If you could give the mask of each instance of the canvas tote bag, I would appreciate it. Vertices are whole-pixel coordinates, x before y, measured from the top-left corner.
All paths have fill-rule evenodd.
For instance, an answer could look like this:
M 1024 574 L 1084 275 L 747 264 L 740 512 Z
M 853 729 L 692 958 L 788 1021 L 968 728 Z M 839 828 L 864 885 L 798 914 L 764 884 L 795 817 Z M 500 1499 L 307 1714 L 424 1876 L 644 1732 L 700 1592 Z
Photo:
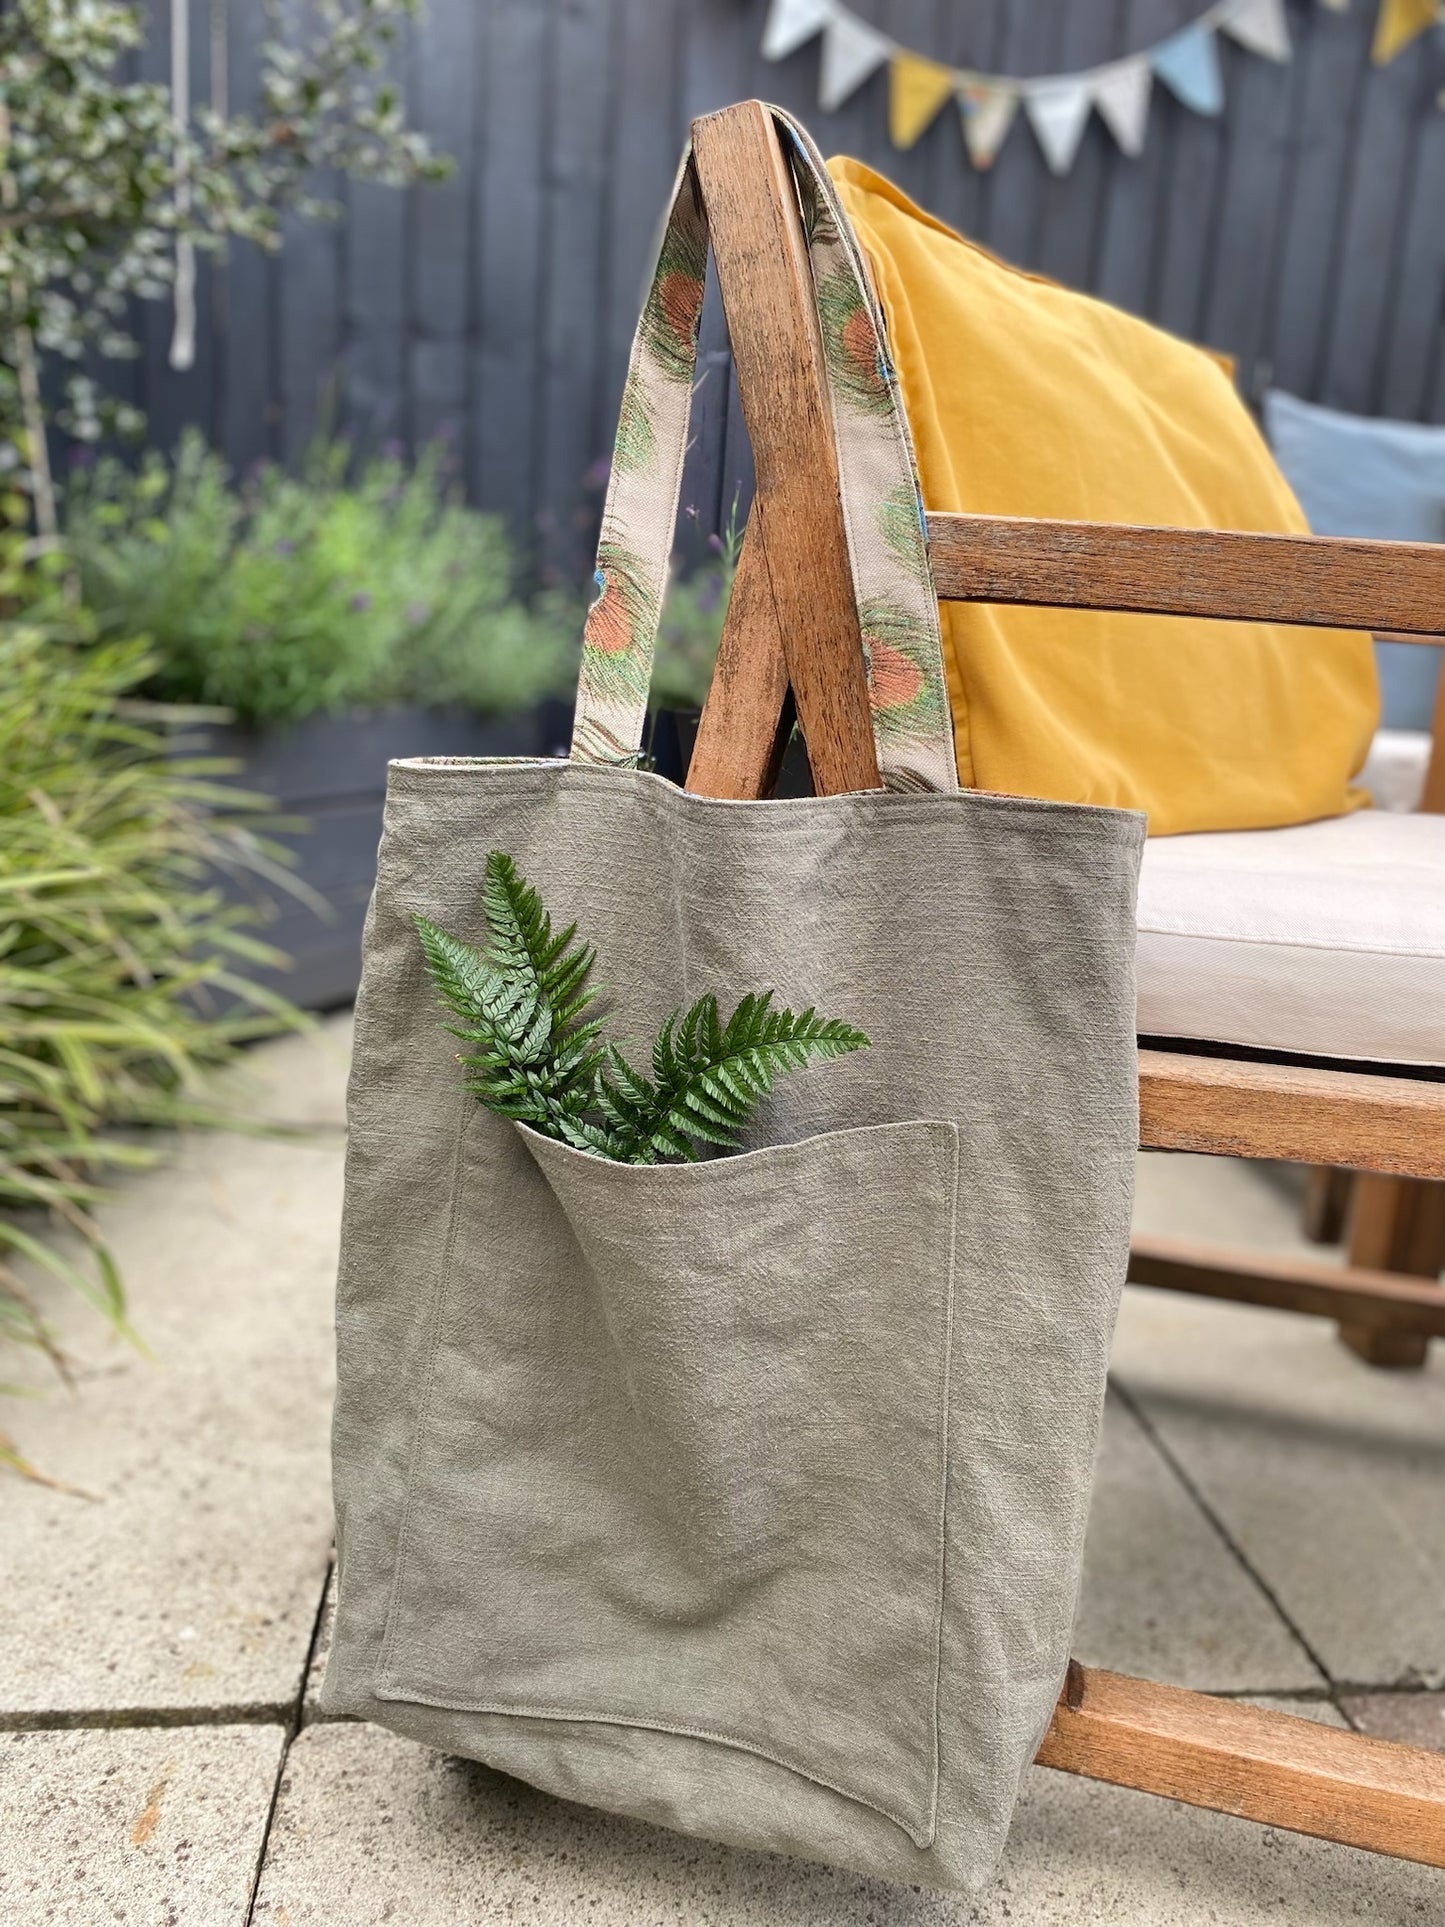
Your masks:
M 557 1795 L 749 1847 L 800 1853 L 894 1880 L 968 1889 L 989 1873 L 1066 1667 L 1109 1342 L 1125 1265 L 1137 1128 L 1132 959 L 1142 819 L 1132 813 L 957 791 L 925 539 L 905 425 L 856 248 L 806 136 L 781 120 L 802 199 L 828 362 L 885 791 L 743 804 L 688 795 L 640 766 L 638 753 L 688 416 L 707 234 L 692 169 L 684 162 L 632 358 L 606 508 L 570 760 L 394 762 L 357 1014 L 338 1315 L 339 1386 L 333 1434 L 340 1589 L 323 1706 L 505 1770 Z M 596 980 L 614 989 L 611 1029 L 636 1062 L 672 1010 L 711 990 L 725 1007 L 760 988 L 857 1025 L 873 1048 L 781 1081 L 742 1153 L 692 1165 L 627 1167 L 566 1148 L 488 1112 L 466 1092 L 422 964 L 413 915 L 480 941 L 479 884 L 489 850 L 505 849 L 553 913 L 597 946 Z

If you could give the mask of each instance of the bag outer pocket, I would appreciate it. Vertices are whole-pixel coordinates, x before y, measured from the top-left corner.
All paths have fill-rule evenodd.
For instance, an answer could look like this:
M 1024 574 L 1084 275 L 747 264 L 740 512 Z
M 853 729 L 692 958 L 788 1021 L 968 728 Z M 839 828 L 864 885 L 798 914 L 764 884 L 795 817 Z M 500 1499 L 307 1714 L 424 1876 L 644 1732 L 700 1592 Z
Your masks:
M 376 1696 L 448 1708 L 655 1729 L 752 1751 L 879 1811 L 927 1847 L 935 1827 L 948 1392 L 959 1146 L 955 1124 L 924 1121 L 858 1127 L 690 1166 L 625 1167 L 578 1152 L 476 1112 L 458 1175 L 435 1348 L 418 1424 Z

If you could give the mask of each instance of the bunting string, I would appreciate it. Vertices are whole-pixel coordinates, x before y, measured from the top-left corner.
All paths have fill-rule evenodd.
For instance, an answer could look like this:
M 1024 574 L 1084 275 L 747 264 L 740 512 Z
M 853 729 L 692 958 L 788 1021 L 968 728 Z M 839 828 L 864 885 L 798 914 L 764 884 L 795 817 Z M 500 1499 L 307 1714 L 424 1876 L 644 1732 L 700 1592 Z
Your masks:
M 1204 116 L 1221 114 L 1225 97 L 1218 41 L 1222 34 L 1262 59 L 1289 61 L 1292 50 L 1283 0 L 1217 0 L 1192 22 L 1150 47 L 1108 63 L 1070 73 L 1020 78 L 946 66 L 906 49 L 837 0 L 772 0 L 761 45 L 764 58 L 779 61 L 821 35 L 818 103 L 825 113 L 838 109 L 878 70 L 887 66 L 889 133 L 895 147 L 912 148 L 951 99 L 959 111 L 966 150 L 975 168 L 989 169 L 1022 109 L 1052 173 L 1065 175 L 1074 162 L 1091 116 L 1096 111 L 1122 152 L 1133 158 L 1144 148 L 1154 83 L 1159 81 L 1185 108 Z M 1371 54 L 1376 65 L 1384 65 L 1433 24 L 1445 19 L 1445 0 L 1381 0 Z M 1345 11 L 1350 0 L 1319 0 L 1333 11 Z

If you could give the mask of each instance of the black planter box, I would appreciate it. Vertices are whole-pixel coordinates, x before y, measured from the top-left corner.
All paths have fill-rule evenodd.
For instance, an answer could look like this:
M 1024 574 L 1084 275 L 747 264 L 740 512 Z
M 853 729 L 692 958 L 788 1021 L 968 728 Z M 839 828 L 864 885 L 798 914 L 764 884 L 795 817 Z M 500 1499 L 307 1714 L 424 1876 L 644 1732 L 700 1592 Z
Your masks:
M 277 837 L 296 854 L 295 875 L 327 905 L 324 916 L 312 904 L 247 877 L 227 884 L 231 895 L 267 905 L 268 922 L 257 933 L 292 959 L 287 970 L 253 972 L 255 978 L 306 1009 L 325 1010 L 352 1002 L 359 984 L 361 931 L 374 879 L 381 830 L 388 760 L 420 756 L 531 757 L 565 753 L 571 715 L 565 704 L 549 703 L 514 716 L 485 718 L 462 708 L 405 708 L 350 715 L 325 715 L 257 731 L 234 725 L 213 727 L 178 744 L 177 753 L 205 753 L 236 759 L 242 767 L 226 780 L 271 799 L 279 814 L 303 819 L 303 827 Z

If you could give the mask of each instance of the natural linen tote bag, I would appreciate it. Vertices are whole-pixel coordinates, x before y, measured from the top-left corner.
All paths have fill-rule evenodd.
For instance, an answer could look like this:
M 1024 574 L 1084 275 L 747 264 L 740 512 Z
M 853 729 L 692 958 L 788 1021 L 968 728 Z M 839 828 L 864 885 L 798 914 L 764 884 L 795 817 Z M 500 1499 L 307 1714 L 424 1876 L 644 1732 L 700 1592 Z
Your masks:
M 337 1620 L 323 1703 L 579 1801 L 744 1846 L 800 1853 L 898 1881 L 968 1889 L 989 1873 L 1065 1671 L 1109 1342 L 1125 1265 L 1137 1127 L 1132 957 L 1142 818 L 1127 812 L 957 791 L 926 544 L 906 429 L 859 256 L 811 144 L 783 120 L 811 241 L 885 790 L 787 801 L 728 802 L 686 794 L 639 765 L 639 746 L 687 424 L 706 250 L 706 221 L 690 164 L 682 169 L 630 364 L 586 636 L 574 741 L 568 761 L 417 760 L 393 763 L 357 1013 L 339 1305 L 334 1461 L 339 1561 Z M 466 1095 L 417 942 L 415 914 L 479 940 L 478 887 L 491 849 L 507 852 L 553 913 L 596 946 L 614 1032 L 635 1061 L 668 1013 L 710 990 L 726 1004 L 764 987 L 862 1028 L 873 1046 L 779 1085 L 741 1153 L 692 1164 L 628 1167 L 531 1134 Z

